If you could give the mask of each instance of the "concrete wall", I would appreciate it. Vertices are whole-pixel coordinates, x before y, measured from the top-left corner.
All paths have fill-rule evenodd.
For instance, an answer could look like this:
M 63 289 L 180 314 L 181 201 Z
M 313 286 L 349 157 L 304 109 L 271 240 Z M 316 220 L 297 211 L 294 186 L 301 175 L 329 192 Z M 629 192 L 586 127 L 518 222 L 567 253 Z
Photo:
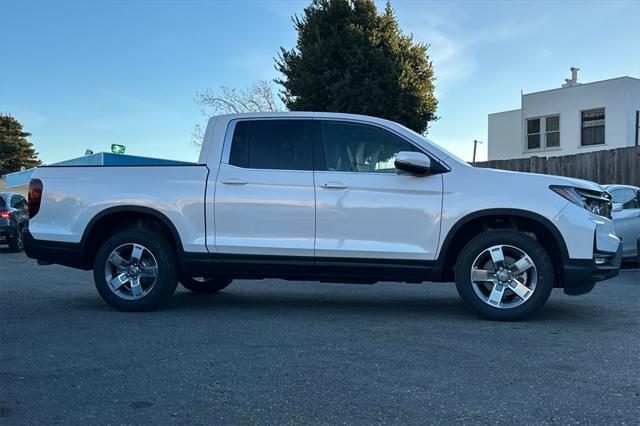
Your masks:
M 488 159 L 493 160 L 517 158 L 521 157 L 522 151 L 521 136 L 522 132 L 521 117 L 521 109 L 488 115 Z
M 640 79 L 622 77 L 614 79 L 523 95 L 518 117 L 514 111 L 489 115 L 488 160 L 515 158 L 525 158 L 533 156 L 553 156 L 566 155 L 631 146 L 635 144 L 635 111 L 640 110 Z M 526 119 L 543 117 L 551 115 L 560 115 L 560 148 L 526 150 Z M 597 108 L 605 108 L 605 145 L 581 146 L 581 111 Z M 518 138 L 513 141 L 515 128 L 519 128 Z

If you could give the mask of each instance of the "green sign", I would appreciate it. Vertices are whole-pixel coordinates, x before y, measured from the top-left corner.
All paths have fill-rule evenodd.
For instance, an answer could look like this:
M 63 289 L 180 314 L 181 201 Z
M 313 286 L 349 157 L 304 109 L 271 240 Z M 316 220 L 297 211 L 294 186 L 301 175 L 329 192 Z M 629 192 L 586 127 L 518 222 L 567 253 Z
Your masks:
M 123 145 L 116 144 L 112 144 L 111 147 L 111 152 L 115 154 L 125 154 L 126 147 Z

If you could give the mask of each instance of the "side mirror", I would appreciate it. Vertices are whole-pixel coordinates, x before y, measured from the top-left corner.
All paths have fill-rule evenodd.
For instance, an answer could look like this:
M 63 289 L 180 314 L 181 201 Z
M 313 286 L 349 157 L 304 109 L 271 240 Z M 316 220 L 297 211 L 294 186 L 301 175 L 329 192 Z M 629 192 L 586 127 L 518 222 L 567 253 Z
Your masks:
M 423 153 L 410 151 L 404 151 L 397 153 L 394 165 L 395 165 L 396 169 L 415 175 L 424 175 L 428 174 L 431 168 L 431 161 L 429 157 Z
M 622 203 L 618 203 L 614 202 L 613 204 L 612 202 L 612 212 L 618 212 L 623 210 L 623 205 Z

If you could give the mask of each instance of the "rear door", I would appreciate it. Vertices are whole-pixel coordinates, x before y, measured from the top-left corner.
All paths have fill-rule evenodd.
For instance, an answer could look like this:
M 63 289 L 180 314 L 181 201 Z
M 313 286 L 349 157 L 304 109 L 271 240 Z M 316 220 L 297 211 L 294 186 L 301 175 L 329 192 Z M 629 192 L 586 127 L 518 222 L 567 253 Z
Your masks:
M 12 198 L 12 207 L 14 210 L 13 214 L 16 215 L 16 219 L 19 224 L 27 225 L 28 221 L 28 204 L 26 200 L 23 196 L 19 195 L 14 195 Z
M 28 216 L 27 205 L 26 200 L 21 195 L 15 194 L 10 197 L 10 209 L 13 216 L 15 220 L 15 225 L 27 225 L 28 220 Z
M 394 165 L 395 155 L 401 151 L 421 151 L 418 147 L 387 129 L 359 122 L 320 120 L 320 149 L 315 151 L 322 169 L 315 172 L 316 195 L 316 254 L 318 263 L 322 262 L 322 258 L 361 259 L 394 259 L 398 261 L 434 260 L 438 245 L 443 182 L 440 174 L 418 177 L 397 172 Z
M 232 136 L 225 143 L 222 159 L 215 184 L 214 218 L 215 236 L 215 249 L 224 258 L 245 261 L 253 259 L 259 261 L 255 256 L 305 256 L 312 265 L 315 233 L 315 199 L 311 131 L 311 121 L 303 119 L 254 119 L 232 121 L 228 130 Z

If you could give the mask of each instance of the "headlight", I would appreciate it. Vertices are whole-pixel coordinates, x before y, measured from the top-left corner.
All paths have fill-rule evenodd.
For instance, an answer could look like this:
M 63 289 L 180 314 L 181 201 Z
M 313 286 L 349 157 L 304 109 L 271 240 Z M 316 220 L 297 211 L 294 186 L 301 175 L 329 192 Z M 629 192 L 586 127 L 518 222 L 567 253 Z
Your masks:
M 608 193 L 567 186 L 559 186 L 553 185 L 549 188 L 569 201 L 597 215 L 611 219 L 611 197 Z

